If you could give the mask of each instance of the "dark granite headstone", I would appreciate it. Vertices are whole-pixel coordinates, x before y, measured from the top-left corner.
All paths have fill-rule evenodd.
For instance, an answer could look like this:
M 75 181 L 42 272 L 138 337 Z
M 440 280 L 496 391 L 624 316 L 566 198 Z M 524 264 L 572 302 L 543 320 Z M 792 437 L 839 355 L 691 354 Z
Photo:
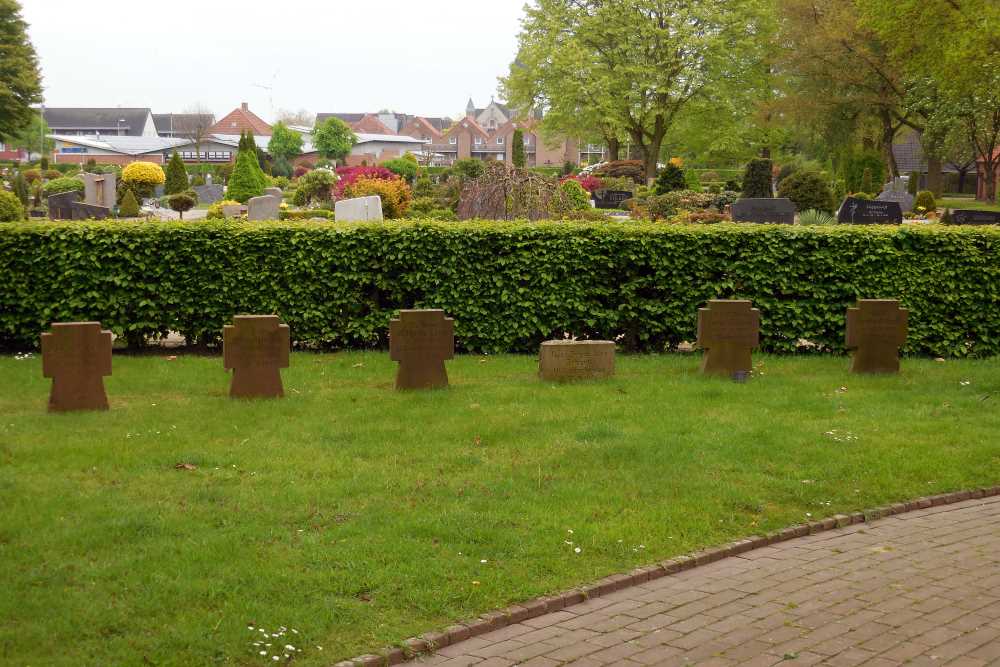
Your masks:
M 1000 225 L 1000 212 L 975 210 L 958 209 L 951 212 L 951 223 L 957 225 Z
M 77 202 L 80 198 L 80 194 L 74 190 L 66 192 L 50 195 L 47 199 L 49 211 L 49 218 L 53 220 L 73 220 L 73 204 Z
M 233 398 L 271 398 L 284 396 L 280 369 L 289 367 L 290 330 L 287 325 L 280 324 L 279 317 L 272 315 L 242 315 L 234 317 L 234 325 L 225 325 L 223 331 L 223 345 L 224 369 L 234 371 L 229 395 Z
M 49 411 L 94 410 L 108 410 L 108 402 L 102 378 L 111 375 L 112 335 L 110 331 L 102 330 L 99 322 L 72 322 L 68 323 L 52 323 L 51 332 L 41 334 L 42 367 L 44 377 L 53 379 L 48 406 Z
M 91 219 L 102 220 L 111 217 L 111 209 L 107 207 L 79 202 L 74 202 L 71 204 L 72 220 L 84 220 Z
M 454 320 L 446 317 L 444 310 L 401 310 L 399 318 L 390 321 L 390 359 L 399 363 L 396 381 L 396 389 L 424 389 L 448 387 L 448 380 L 444 361 L 454 357 Z
M 752 369 L 751 352 L 759 343 L 760 312 L 752 307 L 752 302 L 745 300 L 710 300 L 705 308 L 699 309 L 697 340 L 698 346 L 705 350 L 701 369 L 703 373 L 734 378 L 745 377 Z
M 855 224 L 901 224 L 903 219 L 901 206 L 898 202 L 859 199 L 854 197 L 847 197 L 838 211 L 838 223 Z
M 633 193 L 626 191 L 602 190 L 597 190 L 594 194 L 595 207 L 599 209 L 619 209 L 623 201 L 633 198 Z
M 900 308 L 897 300 L 858 300 L 857 307 L 847 309 L 846 348 L 857 348 L 852 361 L 851 371 L 855 373 L 899 373 L 899 366 L 898 348 L 905 343 L 908 331 L 908 310 Z
M 794 204 L 788 198 L 746 198 L 736 200 L 731 207 L 733 222 L 771 223 L 776 224 L 793 224 L 796 211 Z

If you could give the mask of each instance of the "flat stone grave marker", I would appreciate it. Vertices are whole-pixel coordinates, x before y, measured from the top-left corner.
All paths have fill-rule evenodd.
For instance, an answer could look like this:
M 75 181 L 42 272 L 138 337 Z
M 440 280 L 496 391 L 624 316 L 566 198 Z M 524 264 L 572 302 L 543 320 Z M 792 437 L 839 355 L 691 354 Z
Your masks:
M 710 300 L 705 308 L 699 309 L 697 340 L 698 346 L 705 350 L 700 371 L 705 374 L 724 376 L 736 379 L 744 379 L 752 370 L 752 350 L 759 345 L 760 314 L 758 309 L 752 308 L 752 302 L 745 300 Z
M 857 349 L 852 360 L 851 373 L 898 373 L 900 368 L 898 349 L 906 342 L 908 330 L 908 310 L 900 308 L 898 300 L 883 299 L 885 300 L 858 300 L 856 307 L 847 309 L 846 348 Z
M 786 198 L 746 198 L 736 200 L 732 205 L 731 210 L 733 221 L 739 222 L 786 224 L 793 224 L 796 211 L 794 203 Z
M 342 222 L 383 221 L 383 215 L 380 196 L 369 196 L 338 201 L 335 205 L 335 221 Z
M 867 200 L 853 197 L 846 198 L 838 211 L 838 223 L 855 224 L 901 224 L 903 219 L 900 203 L 889 201 Z
M 438 309 L 421 310 L 401 310 L 398 318 L 390 321 L 390 359 L 399 362 L 395 385 L 397 389 L 426 389 L 448 387 L 448 379 L 444 361 L 454 358 L 454 320 L 445 316 L 445 311 Z
M 80 195 L 75 190 L 51 195 L 47 198 L 49 213 L 49 218 L 53 220 L 73 220 L 73 204 L 78 202 Z
M 539 372 L 542 380 L 559 382 L 609 378 L 614 375 L 615 345 L 613 341 L 575 340 L 553 340 L 543 342 L 540 347 Z
M 626 191 L 604 190 L 598 190 L 593 194 L 596 209 L 619 209 L 623 201 L 633 198 L 633 193 Z
M 284 396 L 280 369 L 289 367 L 290 329 L 274 315 L 238 315 L 233 318 L 235 324 L 223 326 L 223 339 L 224 369 L 233 371 L 230 392 L 231 398 L 275 398 Z
M 277 220 L 279 217 L 281 198 L 269 195 L 262 195 L 264 196 L 254 197 L 247 202 L 248 220 L 253 221 Z
M 969 210 L 965 209 L 959 209 L 951 212 L 951 216 L 952 224 L 959 225 L 1000 225 L 1000 212 L 994 211 Z
M 111 375 L 112 335 L 110 331 L 102 330 L 99 322 L 52 323 L 50 332 L 41 334 L 41 344 L 43 376 L 53 380 L 47 409 L 54 412 L 80 410 L 107 410 L 109 406 L 102 378 Z

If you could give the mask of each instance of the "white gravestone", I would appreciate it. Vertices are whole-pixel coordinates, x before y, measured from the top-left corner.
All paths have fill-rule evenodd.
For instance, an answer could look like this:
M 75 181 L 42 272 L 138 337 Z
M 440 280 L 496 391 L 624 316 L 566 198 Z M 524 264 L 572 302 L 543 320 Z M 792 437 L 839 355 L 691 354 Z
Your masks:
M 339 222 L 382 221 L 383 216 L 380 196 L 369 196 L 338 201 L 335 206 L 335 220 Z

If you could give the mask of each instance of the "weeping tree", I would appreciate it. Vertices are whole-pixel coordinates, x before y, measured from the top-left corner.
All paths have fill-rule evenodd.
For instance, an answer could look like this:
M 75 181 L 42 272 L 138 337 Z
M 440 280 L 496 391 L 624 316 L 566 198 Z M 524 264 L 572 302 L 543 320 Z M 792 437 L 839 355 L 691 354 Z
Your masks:
M 457 211 L 458 219 L 482 219 L 505 220 L 524 219 L 537 220 L 549 218 L 555 213 L 566 208 L 565 196 L 555 180 L 534 172 L 515 168 L 498 161 L 486 162 L 482 175 L 466 183 L 462 190 Z

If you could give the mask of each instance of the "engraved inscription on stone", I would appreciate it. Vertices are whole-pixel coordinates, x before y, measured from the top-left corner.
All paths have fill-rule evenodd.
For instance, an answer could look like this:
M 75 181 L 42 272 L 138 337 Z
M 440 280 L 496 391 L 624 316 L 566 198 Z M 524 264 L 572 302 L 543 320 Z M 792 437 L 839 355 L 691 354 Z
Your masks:
M 614 360 L 615 344 L 611 341 L 587 341 L 556 340 L 543 342 L 540 347 L 539 370 L 542 379 L 548 381 L 569 381 L 606 378 L 614 376 Z

